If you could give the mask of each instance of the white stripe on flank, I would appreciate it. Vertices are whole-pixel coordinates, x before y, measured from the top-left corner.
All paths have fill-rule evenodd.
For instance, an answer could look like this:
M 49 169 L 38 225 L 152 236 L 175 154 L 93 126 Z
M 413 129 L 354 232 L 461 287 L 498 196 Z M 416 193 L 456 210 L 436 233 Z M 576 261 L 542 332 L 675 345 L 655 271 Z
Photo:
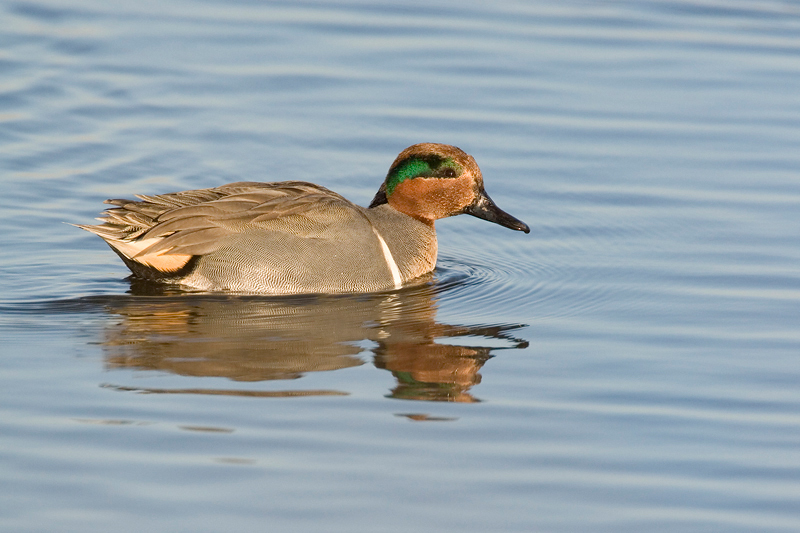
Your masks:
M 375 227 L 373 225 L 372 229 L 380 244 L 387 264 L 392 274 L 395 289 L 399 289 L 402 284 L 402 279 L 396 263 L 386 243 Z

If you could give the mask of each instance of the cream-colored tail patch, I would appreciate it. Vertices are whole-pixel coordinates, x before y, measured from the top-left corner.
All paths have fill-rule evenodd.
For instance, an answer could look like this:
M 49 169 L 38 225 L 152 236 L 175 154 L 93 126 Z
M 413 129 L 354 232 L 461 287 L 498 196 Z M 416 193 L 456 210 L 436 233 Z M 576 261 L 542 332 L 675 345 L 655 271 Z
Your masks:
M 112 239 L 105 239 L 107 243 L 117 250 L 126 257 L 141 264 L 165 273 L 175 272 L 181 269 L 188 263 L 192 256 L 183 254 L 169 254 L 168 250 L 153 254 L 138 255 L 144 250 L 157 242 L 161 238 L 151 238 L 135 241 L 124 241 Z

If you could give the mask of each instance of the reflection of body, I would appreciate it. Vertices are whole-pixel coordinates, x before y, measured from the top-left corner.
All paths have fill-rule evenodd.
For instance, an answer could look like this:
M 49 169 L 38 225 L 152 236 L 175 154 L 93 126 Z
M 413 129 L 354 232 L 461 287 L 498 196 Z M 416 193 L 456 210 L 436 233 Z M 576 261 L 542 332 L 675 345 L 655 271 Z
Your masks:
M 434 220 L 464 213 L 528 233 L 528 226 L 498 208 L 485 193 L 481 172 L 473 158 L 459 149 L 448 145 L 425 143 L 409 147 L 398 156 L 369 208 L 360 207 L 324 187 L 304 182 L 256 183 L 243 181 L 216 188 L 140 197 L 140 201 L 108 200 L 117 207 L 105 211 L 102 225 L 79 226 L 102 237 L 138 278 L 181 284 L 198 290 L 277 294 L 374 292 L 396 289 L 435 269 L 437 248 Z
M 447 326 L 436 322 L 435 288 L 426 286 L 385 295 L 272 298 L 193 295 L 153 298 L 143 297 L 107 299 L 103 304 L 111 313 L 124 317 L 107 328 L 104 350 L 108 367 L 163 371 L 186 376 L 223 377 L 242 382 L 295 379 L 308 372 L 335 370 L 363 364 L 363 340 L 371 341 L 376 366 L 393 372 L 400 384 L 392 395 L 399 398 L 458 401 L 471 401 L 468 389 L 480 381 L 479 368 L 491 357 L 489 348 L 437 344 L 436 339 L 481 336 L 507 339 L 514 348 L 525 344 L 508 336 L 505 332 L 518 326 L 476 327 Z M 253 391 L 240 391 L 246 395 Z

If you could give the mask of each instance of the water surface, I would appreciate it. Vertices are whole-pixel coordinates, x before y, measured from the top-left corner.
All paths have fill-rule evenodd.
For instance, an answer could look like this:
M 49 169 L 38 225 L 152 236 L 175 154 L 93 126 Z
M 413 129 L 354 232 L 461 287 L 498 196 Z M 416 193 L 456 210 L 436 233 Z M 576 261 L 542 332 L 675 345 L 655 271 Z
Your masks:
M 0 529 L 10 531 L 504 531 L 736 531 L 792 532 L 800 529 L 800 15 L 797 2 L 700 1 L 604 2 L 413 2 L 394 7 L 372 2 L 69 2 L 0 2 L 0 352 Z M 64 223 L 90 223 L 105 199 L 205 187 L 241 180 L 312 180 L 366 206 L 398 151 L 420 141 L 453 143 L 476 157 L 493 200 L 532 226 L 529 236 L 465 216 L 439 222 L 440 263 L 431 281 L 420 287 L 382 294 L 277 298 L 155 291 L 126 280 L 126 268 L 101 240 Z

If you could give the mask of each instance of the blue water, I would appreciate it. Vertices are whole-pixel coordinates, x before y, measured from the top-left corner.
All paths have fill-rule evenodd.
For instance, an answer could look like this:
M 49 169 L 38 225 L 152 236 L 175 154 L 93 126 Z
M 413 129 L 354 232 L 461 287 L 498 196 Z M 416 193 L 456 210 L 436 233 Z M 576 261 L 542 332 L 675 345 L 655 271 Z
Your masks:
M 20 532 L 249 531 L 792 532 L 800 530 L 800 3 L 747 1 L 549 2 L 264 3 L 241 1 L 106 2 L 0 2 L 0 530 Z M 106 199 L 207 187 L 240 180 L 308 180 L 367 205 L 399 150 L 422 141 L 455 144 L 475 156 L 493 200 L 532 227 L 530 236 L 465 216 L 437 222 L 441 261 L 431 284 L 391 294 L 274 298 L 158 292 L 126 281 L 127 269 L 99 238 L 63 223 L 91 223 Z

